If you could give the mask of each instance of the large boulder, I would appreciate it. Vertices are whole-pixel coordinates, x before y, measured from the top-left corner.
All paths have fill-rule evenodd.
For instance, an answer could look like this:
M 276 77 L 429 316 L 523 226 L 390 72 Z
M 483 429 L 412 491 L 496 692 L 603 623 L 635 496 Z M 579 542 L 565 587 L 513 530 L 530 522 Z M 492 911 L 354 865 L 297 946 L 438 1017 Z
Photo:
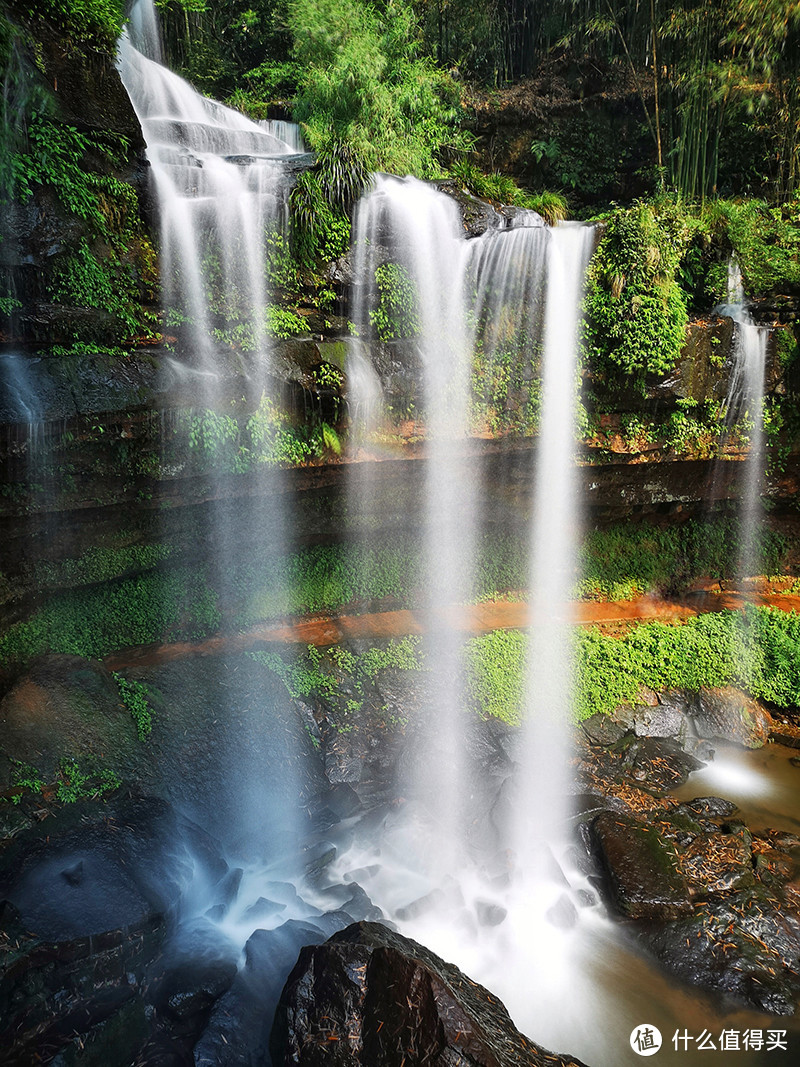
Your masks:
M 122 703 L 117 685 L 110 672 L 100 662 L 70 655 L 52 655 L 43 657 L 32 665 L 0 702 L 0 792 L 12 785 L 14 761 L 34 766 L 46 782 L 53 782 L 61 759 L 101 759 L 104 765 L 117 770 L 134 753 L 139 744 L 133 719 Z
M 735 689 L 722 688 L 701 690 L 697 695 L 692 713 L 695 731 L 699 737 L 733 742 L 748 748 L 760 748 L 768 742 L 772 723 L 769 713 L 756 702 Z
M 603 812 L 593 822 L 593 833 L 608 880 L 611 899 L 621 914 L 630 919 L 655 920 L 673 920 L 692 911 L 688 885 L 678 866 L 674 855 L 660 835 L 652 826 L 644 821 L 615 812 Z
M 417 1067 L 460 1063 L 483 1067 L 580 1067 L 579 1061 L 567 1055 L 553 1055 L 531 1043 L 514 1026 L 504 1006 L 484 988 L 422 946 L 376 923 L 356 923 L 330 938 L 325 944 L 303 948 L 281 996 L 272 1032 L 271 1047 L 274 1067 L 325 1065 L 329 1067 L 375 1067 Z

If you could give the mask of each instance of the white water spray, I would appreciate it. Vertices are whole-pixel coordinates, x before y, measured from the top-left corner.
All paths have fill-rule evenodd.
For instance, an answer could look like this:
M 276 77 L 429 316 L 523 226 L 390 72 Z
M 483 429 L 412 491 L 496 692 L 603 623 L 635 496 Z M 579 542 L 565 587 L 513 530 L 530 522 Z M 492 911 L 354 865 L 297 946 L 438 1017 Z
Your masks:
M 744 581 L 760 572 L 760 534 L 763 516 L 761 500 L 764 470 L 763 392 L 769 329 L 755 325 L 746 305 L 741 273 L 736 259 L 731 259 L 728 270 L 728 305 L 724 310 L 733 319 L 735 332 L 733 357 L 734 362 L 729 385 L 727 404 L 727 419 L 730 424 L 735 420 L 745 421 L 749 428 L 749 446 L 742 479 L 739 554 L 737 571 L 739 579 Z
M 247 364 L 265 369 L 268 352 L 267 307 L 267 269 L 270 241 L 282 241 L 286 218 L 286 196 L 291 181 L 280 161 L 297 152 L 270 128 L 199 94 L 185 81 L 162 65 L 157 22 L 151 0 L 137 0 L 131 12 L 129 29 L 120 40 L 118 66 L 142 127 L 158 199 L 161 224 L 161 264 L 165 301 L 171 320 L 188 338 L 185 348 L 193 353 L 193 361 L 213 370 L 229 358 L 230 334 L 233 330 Z

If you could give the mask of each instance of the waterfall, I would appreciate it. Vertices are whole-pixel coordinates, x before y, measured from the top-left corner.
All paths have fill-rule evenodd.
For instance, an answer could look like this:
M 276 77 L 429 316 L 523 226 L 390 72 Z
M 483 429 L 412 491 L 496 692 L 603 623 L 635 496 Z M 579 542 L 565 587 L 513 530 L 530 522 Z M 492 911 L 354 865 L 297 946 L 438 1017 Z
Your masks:
M 269 346 L 267 316 L 269 241 L 281 240 L 286 230 L 286 197 L 292 181 L 281 162 L 297 151 L 277 136 L 274 127 L 251 121 L 243 115 L 197 93 L 189 84 L 158 62 L 160 47 L 152 0 L 137 0 L 131 11 L 130 26 L 120 40 L 118 66 L 142 128 L 157 195 L 160 216 L 162 281 L 169 325 L 177 326 L 186 338 L 183 348 L 199 366 L 219 371 L 230 361 L 231 336 L 235 336 L 244 364 L 232 369 L 266 371 Z
M 358 282 L 353 314 L 361 343 L 351 348 L 351 413 L 360 443 L 382 419 L 374 379 L 365 390 L 361 361 L 382 349 L 375 332 L 383 297 L 375 276 L 388 263 L 401 270 L 414 295 L 404 356 L 381 354 L 394 375 L 403 358 L 418 368 L 420 387 L 415 418 L 425 428 L 424 477 L 418 516 L 424 557 L 426 660 L 430 672 L 426 714 L 413 770 L 403 785 L 407 808 L 389 821 L 378 851 L 349 857 L 348 863 L 379 868 L 367 887 L 374 900 L 409 934 L 434 948 L 501 995 L 519 1025 L 557 1047 L 575 1047 L 575 1032 L 586 1026 L 586 1040 L 598 1016 L 585 1005 L 598 999 L 587 958 L 608 945 L 609 931 L 596 916 L 578 918 L 578 900 L 589 888 L 568 857 L 569 727 L 571 720 L 571 609 L 579 525 L 575 463 L 578 337 L 583 280 L 594 238 L 594 228 L 575 224 L 548 229 L 534 213 L 522 213 L 514 228 L 495 228 L 466 240 L 453 199 L 412 179 L 379 178 L 358 209 L 354 253 Z M 473 594 L 476 543 L 482 523 L 482 488 L 476 475 L 475 388 L 489 396 L 509 354 L 541 382 L 530 541 L 531 650 L 526 684 L 527 719 L 516 754 L 519 781 L 506 783 L 504 825 L 475 825 L 476 797 L 482 786 L 469 762 L 458 610 Z M 349 512 L 357 514 L 366 475 L 355 469 L 370 463 L 353 463 Z M 473 380 L 473 360 L 480 349 L 486 381 Z
M 741 583 L 761 572 L 760 536 L 763 513 L 761 499 L 764 471 L 763 395 L 769 328 L 756 325 L 747 309 L 741 272 L 737 259 L 732 257 L 728 265 L 727 303 L 720 310 L 733 320 L 734 330 L 731 370 L 725 406 L 725 419 L 728 430 L 741 421 L 747 424 L 749 443 L 741 481 L 737 578 Z
M 280 400 L 269 329 L 270 269 L 275 255 L 286 254 L 288 195 L 294 177 L 284 165 L 297 157 L 298 136 L 292 146 L 278 135 L 291 133 L 287 124 L 258 123 L 196 92 L 188 83 L 161 64 L 158 26 L 152 0 L 136 0 L 119 46 L 118 67 L 143 130 L 160 219 L 160 253 L 167 350 L 161 361 L 161 384 L 193 407 L 184 413 L 201 444 L 195 450 L 201 464 L 240 423 Z M 227 722 L 241 722 L 217 753 L 219 780 L 225 784 L 224 796 L 190 798 L 190 812 L 222 838 L 233 862 L 241 855 L 295 846 L 301 815 L 287 808 L 282 784 L 263 780 L 262 755 L 248 733 L 259 734 L 258 711 L 246 698 L 237 678 L 225 677 L 225 664 L 207 699 L 217 700 Z M 247 479 L 269 473 L 269 480 L 231 494 L 226 483 L 248 471 L 246 447 L 224 466 L 210 464 L 208 498 L 202 535 L 198 540 L 197 566 L 206 570 L 223 603 L 235 592 L 238 572 L 257 558 L 268 566 L 285 557 L 289 535 L 280 471 L 252 467 Z M 294 759 L 287 759 L 286 782 L 293 780 Z
M 30 480 L 34 480 L 34 471 L 37 455 L 43 442 L 45 425 L 41 402 L 36 383 L 31 374 L 31 360 L 15 353 L 2 353 L 0 357 L 0 407 L 5 421 L 26 426 L 24 444 L 26 464 Z
M 568 778 L 567 724 L 572 720 L 572 673 L 570 649 L 580 521 L 575 468 L 578 333 L 583 284 L 594 238 L 593 227 L 564 223 L 552 230 L 547 259 L 547 287 L 542 366 L 542 402 L 534 485 L 530 576 L 532 629 L 528 662 L 521 763 L 521 792 L 511 836 L 523 867 L 530 866 L 527 850 L 563 836 Z

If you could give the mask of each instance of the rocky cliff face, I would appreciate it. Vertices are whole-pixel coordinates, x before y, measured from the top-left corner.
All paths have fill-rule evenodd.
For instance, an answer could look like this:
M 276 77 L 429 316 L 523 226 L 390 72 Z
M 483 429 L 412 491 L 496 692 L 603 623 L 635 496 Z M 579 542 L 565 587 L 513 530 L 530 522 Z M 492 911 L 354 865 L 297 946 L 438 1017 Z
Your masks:
M 156 293 L 157 271 L 152 229 L 148 224 L 148 189 L 142 132 L 114 65 L 114 48 L 96 41 L 76 40 L 45 16 L 31 13 L 4 21 L 4 65 L 16 92 L 5 116 L 5 138 L 9 164 L 3 183 L 5 200 L 0 247 L 0 280 L 8 314 L 0 322 L 0 341 L 5 352 L 23 352 L 45 357 L 69 354 L 77 364 L 81 356 L 125 349 L 146 330 Z M 7 395 L 2 416 L 5 421 L 20 421 L 27 413 Z

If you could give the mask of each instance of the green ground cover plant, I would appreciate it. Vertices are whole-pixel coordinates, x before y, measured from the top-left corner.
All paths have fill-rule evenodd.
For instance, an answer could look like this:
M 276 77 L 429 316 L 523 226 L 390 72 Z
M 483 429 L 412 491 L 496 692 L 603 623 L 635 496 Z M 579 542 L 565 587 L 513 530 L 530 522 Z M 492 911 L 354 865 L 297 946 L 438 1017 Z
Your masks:
M 60 760 L 55 779 L 52 783 L 46 782 L 39 771 L 31 765 L 12 759 L 10 802 L 18 805 L 25 795 L 42 795 L 48 790 L 59 803 L 73 803 L 82 799 L 98 799 L 120 787 L 122 781 L 115 772 L 102 767 L 95 759 L 81 765 L 73 758 L 65 757 Z
M 700 688 L 736 685 L 751 695 L 785 709 L 800 703 L 800 616 L 769 608 L 748 608 L 744 614 L 737 612 L 705 614 L 677 626 L 656 622 L 639 625 L 622 638 L 603 635 L 596 628 L 574 630 L 574 714 L 578 722 L 596 713 L 609 713 L 622 704 L 634 701 L 641 686 L 656 690 L 679 689 L 697 692 Z M 475 712 L 516 724 L 524 718 L 523 696 L 528 638 L 522 631 L 497 631 L 471 639 L 466 647 L 469 702 Z
M 127 708 L 136 724 L 138 740 L 145 741 L 152 731 L 152 713 L 151 694 L 148 686 L 134 679 L 128 679 L 118 672 L 114 672 L 113 676 L 117 684 L 122 702 Z
M 344 733 L 354 728 L 356 717 L 369 702 L 373 710 L 383 714 L 388 709 L 376 705 L 371 683 L 385 670 L 424 670 L 421 640 L 418 636 L 411 635 L 398 639 L 392 639 L 384 646 L 373 646 L 358 654 L 338 645 L 322 650 L 310 645 L 301 653 L 269 651 L 250 652 L 251 658 L 275 673 L 281 680 L 292 697 L 297 699 L 318 698 L 324 702 L 338 730 Z
M 47 605 L 25 621 L 14 624 L 0 638 L 0 663 L 21 663 L 48 651 L 99 657 L 121 648 L 165 640 L 200 639 L 222 629 L 233 632 L 282 617 L 335 611 L 345 607 L 371 610 L 375 602 L 413 606 L 420 601 L 424 580 L 423 561 L 415 534 L 399 532 L 381 537 L 380 544 L 341 544 L 306 547 L 286 557 L 255 553 L 248 560 L 230 563 L 225 573 L 226 611 L 220 607 L 220 592 L 206 564 L 174 566 L 54 594 Z M 688 521 L 678 526 L 660 527 L 623 525 L 587 533 L 581 549 L 580 579 L 574 593 L 582 599 L 619 600 L 654 592 L 672 596 L 690 587 L 700 577 L 722 580 L 733 576 L 737 558 L 737 525 L 734 520 Z M 503 597 L 525 598 L 529 548 L 526 537 L 491 529 L 478 538 L 475 579 L 471 599 L 476 602 Z M 85 558 L 61 561 L 51 576 L 80 575 L 90 582 L 110 563 L 119 564 L 118 551 L 141 564 L 148 558 L 157 569 L 163 553 L 132 549 L 92 552 Z M 761 572 L 776 576 L 785 569 L 788 544 L 783 536 L 770 531 L 762 540 Z

